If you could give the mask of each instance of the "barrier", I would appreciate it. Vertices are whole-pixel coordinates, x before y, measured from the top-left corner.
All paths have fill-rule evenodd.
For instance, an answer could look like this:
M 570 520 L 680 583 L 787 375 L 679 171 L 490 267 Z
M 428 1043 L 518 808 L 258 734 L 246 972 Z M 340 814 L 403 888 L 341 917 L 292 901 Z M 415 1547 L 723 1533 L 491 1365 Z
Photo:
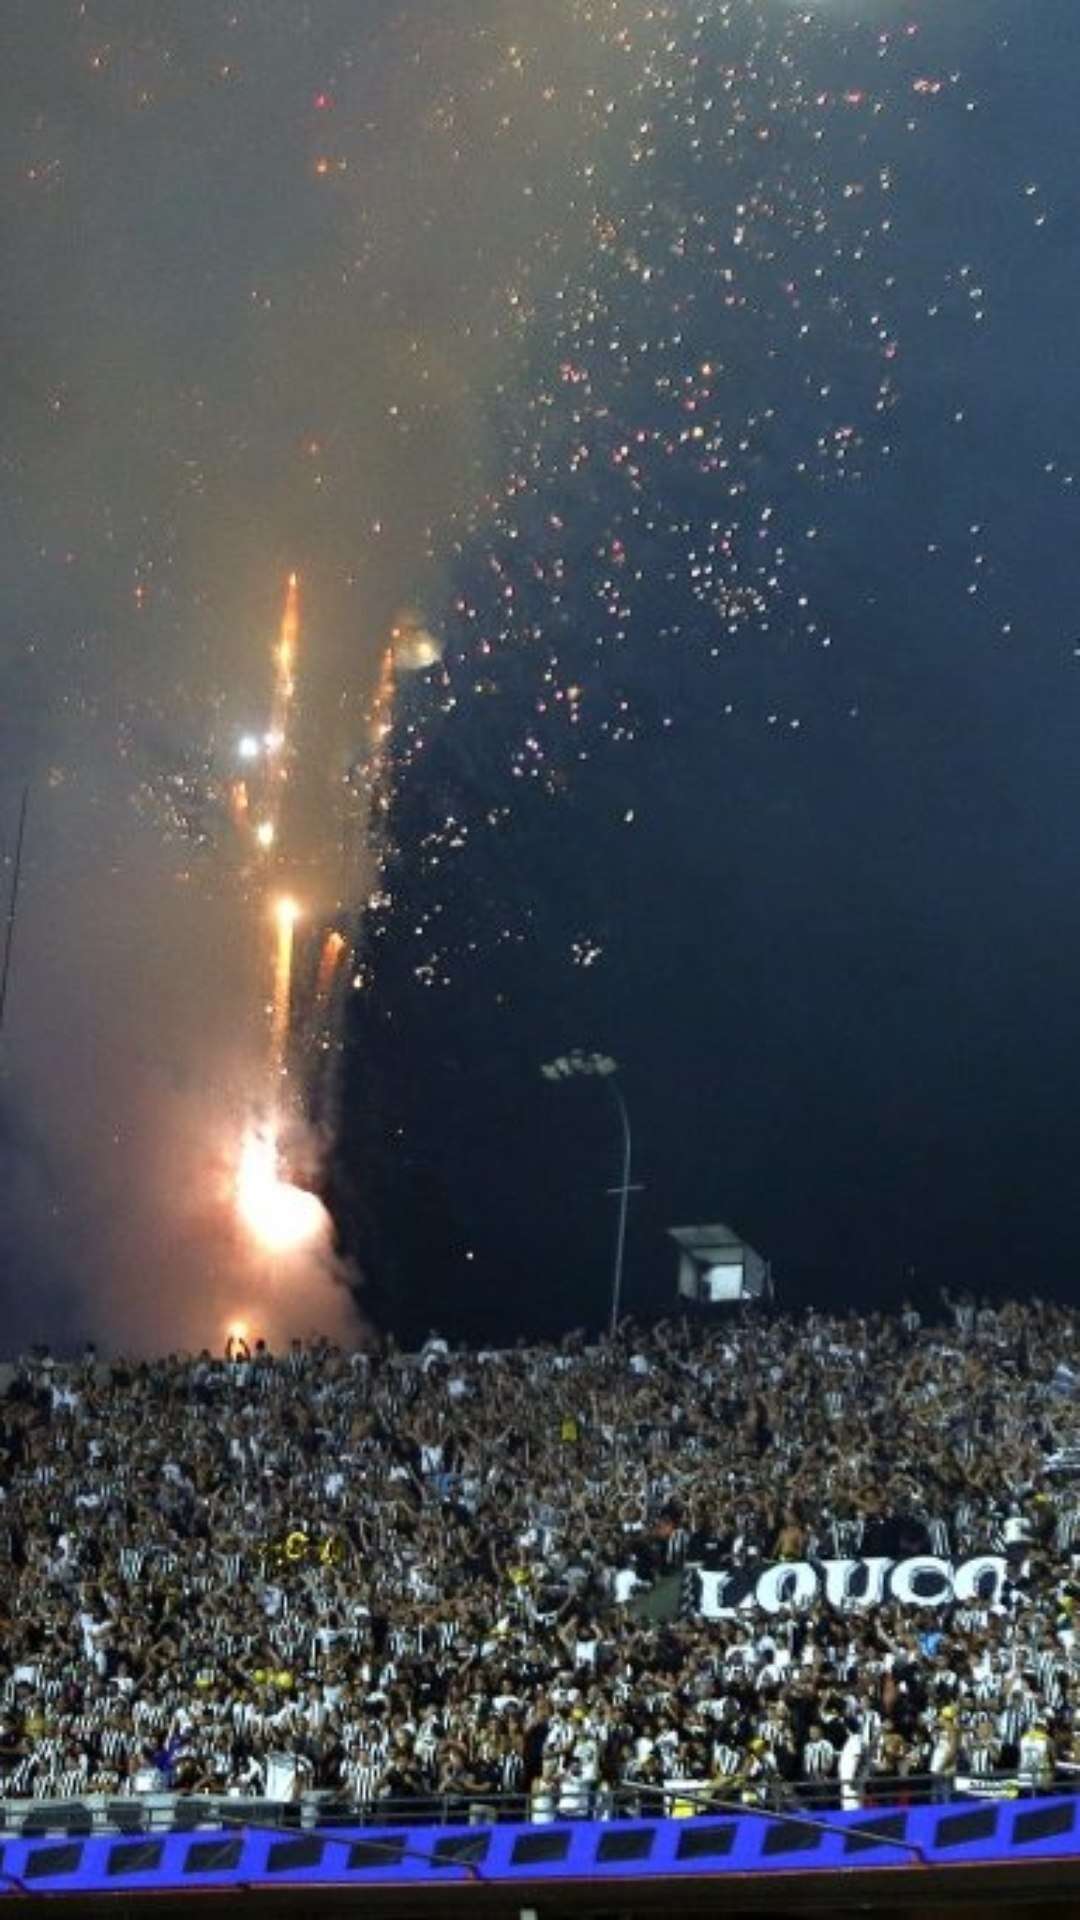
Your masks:
M 544 1813 L 523 1794 L 448 1795 L 356 1802 L 339 1793 L 310 1790 L 291 1802 L 233 1796 L 199 1796 L 159 1791 L 122 1796 L 85 1795 L 77 1800 L 0 1799 L 0 1839 L 40 1835 L 163 1834 L 215 1831 L 238 1824 L 302 1831 L 389 1825 L 415 1828 L 565 1822 L 572 1817 L 554 1792 Z M 605 1822 L 682 1814 L 691 1804 L 699 1818 L 716 1798 L 725 1798 L 723 1787 L 671 1779 L 663 1786 L 600 1787 L 582 1806 L 582 1816 Z M 952 1782 L 940 1775 L 920 1775 L 899 1779 L 871 1774 L 860 1784 L 864 1811 L 886 1804 L 910 1807 L 958 1797 L 968 1800 L 1017 1798 L 1021 1787 L 1015 1773 L 971 1776 Z M 834 1777 L 793 1782 L 757 1781 L 752 1789 L 755 1808 L 779 1814 L 823 1815 L 840 1807 L 840 1782 Z M 1071 1772 L 1043 1788 L 1063 1798 L 1080 1793 L 1080 1778 Z
M 188 1833 L 238 1825 L 297 1829 L 398 1825 L 414 1827 L 537 1823 L 585 1816 L 601 1821 L 707 1814 L 714 1804 L 740 1798 L 739 1786 L 671 1778 L 663 1786 L 596 1787 L 577 1816 L 558 1806 L 557 1794 L 541 1795 L 545 1813 L 524 1794 L 489 1794 L 480 1802 L 472 1796 L 448 1795 L 355 1802 L 330 1791 L 310 1791 L 291 1803 L 233 1795 L 217 1797 L 158 1792 L 123 1797 L 88 1795 L 78 1800 L 0 1800 L 0 1838 L 52 1834 Z M 878 1805 L 910 1807 L 947 1800 L 1016 1799 L 1036 1783 L 1000 1773 L 971 1776 L 916 1775 L 900 1779 L 871 1774 L 861 1785 L 863 1811 Z M 824 1815 L 840 1807 L 841 1784 L 837 1778 L 818 1777 L 794 1783 L 771 1780 L 756 1783 L 739 1803 L 774 1814 Z M 1070 1768 L 1065 1777 L 1041 1784 L 1041 1792 L 1063 1798 L 1080 1795 L 1080 1780 Z
M 516 1823 L 478 1827 L 353 1827 L 336 1831 L 265 1832 L 254 1826 L 187 1834 L 6 1839 L 0 1846 L 0 1878 L 18 1890 L 79 1896 L 105 1891 L 224 1889 L 239 1885 L 444 1885 L 465 1880 L 511 1887 L 586 1879 L 591 1882 L 791 1872 L 802 1874 L 885 1868 L 1080 1860 L 1080 1799 L 1058 1796 L 1014 1801 L 883 1808 L 831 1816 L 827 1825 L 792 1814 L 730 1812 L 684 1820 L 558 1821 L 544 1826 Z

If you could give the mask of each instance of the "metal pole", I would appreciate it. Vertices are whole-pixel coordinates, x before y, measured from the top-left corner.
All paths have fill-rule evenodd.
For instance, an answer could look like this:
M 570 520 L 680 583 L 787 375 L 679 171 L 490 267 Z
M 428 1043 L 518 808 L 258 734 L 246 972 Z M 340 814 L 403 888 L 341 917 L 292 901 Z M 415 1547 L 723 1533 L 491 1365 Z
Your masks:
M 628 1203 L 631 1184 L 632 1145 L 630 1121 L 625 1101 L 615 1078 L 611 1076 L 608 1081 L 619 1112 L 623 1142 L 623 1158 L 622 1181 L 619 1191 L 619 1206 L 609 1335 L 614 1338 L 617 1329 L 621 1300 Z
M 26 821 L 29 795 L 29 785 L 25 785 L 22 792 L 16 841 L 13 876 L 7 918 L 3 962 L 0 972 L 0 1034 L 3 1030 L 13 949 Z

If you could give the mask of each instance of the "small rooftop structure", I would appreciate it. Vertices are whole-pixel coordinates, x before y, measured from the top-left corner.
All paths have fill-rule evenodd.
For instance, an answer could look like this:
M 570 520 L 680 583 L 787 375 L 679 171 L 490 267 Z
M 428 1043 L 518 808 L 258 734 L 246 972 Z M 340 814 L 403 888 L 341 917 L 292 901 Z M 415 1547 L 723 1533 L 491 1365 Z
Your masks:
M 769 1301 L 773 1290 L 770 1264 L 727 1225 L 719 1224 L 677 1227 L 668 1230 L 680 1249 L 677 1286 L 680 1298 L 706 1305 L 718 1305 L 747 1300 Z

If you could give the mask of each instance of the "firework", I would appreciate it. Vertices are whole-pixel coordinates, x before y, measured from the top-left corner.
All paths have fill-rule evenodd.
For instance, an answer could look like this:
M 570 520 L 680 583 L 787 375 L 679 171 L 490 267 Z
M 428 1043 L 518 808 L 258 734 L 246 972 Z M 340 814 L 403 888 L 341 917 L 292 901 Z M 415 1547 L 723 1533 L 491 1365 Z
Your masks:
M 295 693 L 299 632 L 299 580 L 295 571 L 288 578 L 285 604 L 273 657 L 273 681 L 270 725 L 259 742 L 253 741 L 263 765 L 263 789 L 258 818 L 252 827 L 257 849 L 264 854 L 278 845 L 282 830 L 281 814 L 284 791 L 289 776 L 290 722 Z M 241 750 L 253 743 L 251 736 L 245 736 Z
M 273 990 L 271 1005 L 271 1073 L 272 1086 L 275 1092 L 288 1069 L 288 1051 L 291 1015 L 293 963 L 296 925 L 301 913 L 296 901 L 287 895 L 276 901 L 273 912 L 274 937 Z
M 271 726 L 267 738 L 268 745 L 273 741 L 284 741 L 287 736 L 287 722 L 295 690 L 295 673 L 299 625 L 299 583 L 297 574 L 293 571 L 288 578 L 285 607 L 274 657 L 275 673 Z
M 286 1257 L 316 1246 L 328 1233 L 328 1215 L 317 1195 L 291 1181 L 285 1173 L 278 1129 L 272 1122 L 261 1128 L 251 1127 L 242 1141 L 236 1184 L 237 1211 L 242 1224 L 262 1251 L 274 1257 Z
M 316 1000 L 319 1006 L 325 1006 L 348 949 L 348 942 L 340 930 L 332 929 L 326 936 L 321 953 L 316 984 Z
M 413 673 L 424 672 L 440 663 L 443 656 L 443 645 L 439 638 L 429 630 L 422 614 L 417 609 L 406 609 L 398 613 L 391 634 L 393 659 L 398 673 Z
M 303 1145 L 305 1134 L 301 1089 L 290 1085 L 290 1066 L 295 1052 L 310 1044 L 313 1019 L 328 1000 L 347 945 L 343 935 L 332 931 L 324 942 L 315 983 L 314 1010 L 299 1016 L 294 1036 L 294 998 L 303 1003 L 304 971 L 297 968 L 297 930 L 304 916 L 301 904 L 290 891 L 280 891 L 280 869 L 289 852 L 289 837 L 281 803 L 289 765 L 289 719 L 295 692 L 299 631 L 298 576 L 289 575 L 284 612 L 274 652 L 271 725 L 262 738 L 259 754 L 264 766 L 263 788 L 251 832 L 260 856 L 274 854 L 273 877 L 264 896 L 260 886 L 260 922 L 270 943 L 266 963 L 270 981 L 266 1111 L 263 1119 L 246 1127 L 237 1153 L 234 1202 L 241 1227 L 260 1251 L 278 1260 L 327 1247 L 330 1236 L 330 1219 L 318 1195 L 295 1179 L 297 1147 Z

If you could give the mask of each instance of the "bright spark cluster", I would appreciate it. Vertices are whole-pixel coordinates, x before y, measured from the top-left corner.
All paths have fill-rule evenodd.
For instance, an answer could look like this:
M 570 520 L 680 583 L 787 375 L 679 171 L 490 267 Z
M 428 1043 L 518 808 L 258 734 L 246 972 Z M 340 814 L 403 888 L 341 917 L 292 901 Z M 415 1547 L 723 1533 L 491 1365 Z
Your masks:
M 515 340 L 514 373 L 486 398 L 498 422 L 503 471 L 459 522 L 448 557 L 447 668 L 439 697 L 415 702 L 395 743 L 398 785 L 410 806 L 386 900 L 385 929 L 415 950 L 414 978 L 430 988 L 533 938 L 536 905 L 508 886 L 476 896 L 472 938 L 452 950 L 441 937 L 446 904 L 482 848 L 486 873 L 511 864 L 516 825 L 543 799 L 564 812 L 591 762 L 606 766 L 606 802 L 631 830 L 650 808 L 634 777 L 641 747 L 668 738 L 675 767 L 681 727 L 705 705 L 718 733 L 735 721 L 795 737 L 809 724 L 857 724 L 860 698 L 835 656 L 852 625 L 833 569 L 853 515 L 909 548 L 897 561 L 920 571 L 941 564 L 940 544 L 889 524 L 887 470 L 904 438 L 907 393 L 939 355 L 947 370 L 963 364 L 993 312 L 994 289 L 962 230 L 927 234 L 924 169 L 942 125 L 953 142 L 974 139 L 982 106 L 911 8 L 868 4 L 861 20 L 761 1 L 576 0 L 569 10 L 581 77 L 554 77 L 550 53 L 521 39 L 485 83 L 505 107 L 500 126 L 558 108 L 573 128 L 573 200 L 559 223 L 541 231 L 501 293 L 501 335 Z M 955 612 L 991 640 L 1012 634 L 1016 613 L 993 589 L 994 529 L 975 516 L 952 532 L 947 562 Z M 913 430 L 961 447 L 970 409 L 949 376 Z M 475 101 L 446 97 L 438 117 L 452 166 Z M 603 958 L 603 932 L 585 926 L 565 958 L 587 969 Z M 1028 182 L 1011 213 L 1047 217 L 1038 189 Z
M 810 729 L 859 727 L 867 706 L 851 647 L 866 620 L 843 573 L 856 540 L 889 546 L 896 579 L 935 582 L 943 631 L 976 636 L 992 661 L 1026 636 L 1015 530 L 989 476 L 899 521 L 889 474 L 927 449 L 927 491 L 954 456 L 969 474 L 1001 292 L 994 257 L 1034 275 L 1063 225 L 1037 157 L 1018 152 L 991 236 L 968 216 L 947 164 L 969 179 L 992 144 L 1016 59 L 1007 34 L 994 42 L 997 99 L 971 80 L 955 8 L 888 0 L 551 0 L 553 4 L 292 9 L 208 6 L 204 32 L 153 30 L 122 5 L 113 28 L 90 1 L 73 9 L 68 68 L 133 156 L 132 193 L 157 129 L 194 100 L 216 133 L 199 159 L 222 193 L 247 206 L 243 146 L 228 141 L 293 59 L 274 180 L 302 245 L 240 249 L 207 265 L 237 332 L 221 379 L 210 352 L 192 364 L 166 331 L 167 397 L 136 398 L 112 456 L 84 426 L 85 392 L 61 355 L 26 386 L 24 405 L 73 480 L 69 492 L 32 491 L 15 453 L 5 456 L 15 512 L 33 523 L 35 562 L 50 599 L 107 609 L 126 682 L 119 736 L 138 805 L 160 818 L 184 879 L 244 813 L 260 856 L 279 856 L 277 814 L 254 804 L 255 775 L 275 751 L 275 726 L 237 736 L 232 577 L 198 578 L 200 557 L 237 504 L 272 497 L 275 534 L 291 553 L 298 524 L 351 612 L 332 668 L 334 696 L 369 698 L 391 627 L 374 603 L 425 605 L 402 621 L 397 667 L 416 670 L 384 740 L 350 739 L 359 793 L 375 814 L 381 869 L 368 901 L 369 946 L 392 935 L 425 988 L 485 968 L 534 939 L 542 901 L 512 877 L 521 825 L 548 813 L 557 834 L 582 794 L 632 834 L 650 821 L 660 768 L 676 779 L 684 735 L 704 711 L 719 753 L 727 727 L 756 728 L 796 751 Z M 31 108 L 8 132 L 8 194 L 19 220 L 38 237 L 61 230 L 81 159 L 74 125 Z M 1072 437 L 1046 410 L 1014 455 L 1032 492 L 1059 505 L 1076 493 Z M 98 627 L 73 615 L 66 702 L 96 719 Z M 586 902 L 565 965 L 602 968 L 606 933 Z M 447 902 L 467 897 L 469 932 L 447 935 Z M 1049 637 L 1064 664 L 1080 658 L 1072 630 Z M 47 642 L 34 630 L 22 642 L 28 672 Z M 154 467 L 145 502 L 127 476 Z M 172 182 L 195 199 L 205 177 Z

